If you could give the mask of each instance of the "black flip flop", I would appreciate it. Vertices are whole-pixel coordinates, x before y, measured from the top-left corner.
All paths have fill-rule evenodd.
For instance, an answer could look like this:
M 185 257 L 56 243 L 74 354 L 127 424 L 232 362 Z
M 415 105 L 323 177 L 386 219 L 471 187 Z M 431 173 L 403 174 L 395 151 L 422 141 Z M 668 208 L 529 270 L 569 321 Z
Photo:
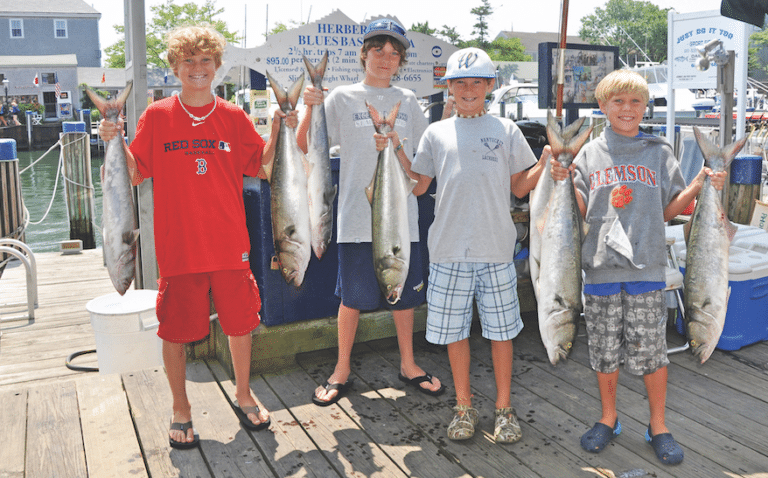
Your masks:
M 194 440 L 191 442 L 183 442 L 177 441 L 169 437 L 169 443 L 172 448 L 184 450 L 194 448 L 199 445 L 199 436 L 195 431 L 194 436 Z M 190 428 L 194 429 L 191 421 L 183 423 L 177 422 L 171 422 L 170 429 L 173 430 L 179 430 L 183 431 L 185 435 Z
M 327 381 L 324 386 L 326 391 L 336 390 L 338 392 L 334 397 L 327 401 L 319 399 L 313 392 L 312 400 L 314 404 L 322 407 L 326 407 L 331 405 L 335 403 L 351 388 L 352 380 L 347 380 L 344 384 L 336 383 L 332 384 Z
M 400 381 L 401 381 L 412 386 L 422 393 L 432 396 L 438 396 L 444 393 L 446 389 L 445 385 L 441 383 L 441 386 L 438 390 L 434 391 L 428 389 L 421 386 L 421 383 L 427 382 L 431 383 L 433 376 L 428 373 L 424 375 L 410 379 L 399 373 L 398 377 Z
M 236 401 L 234 404 L 234 411 L 242 425 L 245 428 L 252 431 L 259 431 L 269 427 L 271 423 L 271 418 L 269 418 L 265 421 L 255 425 L 248 417 L 248 414 L 253 413 L 260 417 L 260 409 L 258 405 L 254 406 L 250 406 L 240 407 Z

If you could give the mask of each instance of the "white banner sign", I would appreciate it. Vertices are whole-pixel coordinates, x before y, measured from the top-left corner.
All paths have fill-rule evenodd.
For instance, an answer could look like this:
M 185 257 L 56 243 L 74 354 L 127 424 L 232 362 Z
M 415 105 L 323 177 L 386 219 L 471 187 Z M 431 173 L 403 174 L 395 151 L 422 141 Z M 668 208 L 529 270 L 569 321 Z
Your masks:
M 708 70 L 702 72 L 696 69 L 696 60 L 702 56 L 697 52 L 697 47 L 702 47 L 712 40 L 718 39 L 722 41 L 724 51 L 732 50 L 735 52 L 737 65 L 745 61 L 748 53 L 743 46 L 747 44 L 745 40 L 755 27 L 736 20 L 721 16 L 719 10 L 693 13 L 671 15 L 668 38 L 672 46 L 672 54 L 668 61 L 671 67 L 672 83 L 673 88 L 702 89 L 717 88 L 717 67 L 713 62 Z M 736 68 L 734 82 L 735 86 L 740 84 L 746 69 Z
M 214 85 L 218 85 L 233 66 L 244 65 L 263 74 L 267 72 L 284 87 L 288 87 L 306 70 L 301 56 L 305 56 L 315 65 L 327 49 L 329 54 L 329 61 L 322 86 L 332 89 L 337 86 L 361 82 L 365 76 L 360 61 L 360 50 L 363 43 L 363 33 L 365 26 L 355 22 L 337 10 L 329 15 L 315 22 L 271 36 L 259 47 L 243 49 L 228 45 L 224 55 L 222 67 L 218 70 Z M 418 97 L 431 95 L 445 89 L 444 73 L 448 57 L 458 48 L 449 43 L 421 33 L 408 31 L 407 36 L 411 45 L 407 52 L 407 63 L 393 80 L 391 84 L 412 90 Z M 305 85 L 310 80 L 305 77 Z

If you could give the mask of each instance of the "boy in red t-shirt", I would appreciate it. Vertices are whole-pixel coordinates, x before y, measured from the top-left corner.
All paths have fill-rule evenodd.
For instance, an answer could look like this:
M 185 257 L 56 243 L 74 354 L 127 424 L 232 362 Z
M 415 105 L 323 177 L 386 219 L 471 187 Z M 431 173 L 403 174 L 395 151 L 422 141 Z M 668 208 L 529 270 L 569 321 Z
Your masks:
M 147 178 L 153 177 L 155 246 L 160 274 L 157 304 L 158 334 L 163 340 L 163 358 L 173 398 L 173 416 L 169 433 L 170 445 L 175 448 L 191 448 L 200 444 L 191 422 L 191 407 L 186 392 L 186 367 L 185 344 L 203 339 L 209 332 L 209 289 L 213 298 L 222 328 L 229 338 L 236 383 L 235 411 L 244 427 L 253 430 L 265 429 L 270 423 L 268 411 L 259 408 L 249 386 L 252 331 L 259 323 L 260 298 L 257 285 L 249 267 L 250 240 L 247 232 L 242 192 L 244 175 L 256 176 L 263 164 L 273 160 L 279 120 L 286 115 L 278 109 L 269 142 L 265 144 L 243 109 L 215 97 L 211 88 L 216 70 L 220 67 L 226 40 L 210 26 L 189 26 L 174 30 L 168 35 L 168 60 L 182 86 L 181 94 L 152 103 L 138 121 L 135 140 L 126 149 L 126 160 L 133 185 L 137 185 Z M 104 121 L 98 131 L 106 142 L 119 132 L 121 125 Z M 289 126 L 296 127 L 298 117 L 293 113 L 286 118 Z

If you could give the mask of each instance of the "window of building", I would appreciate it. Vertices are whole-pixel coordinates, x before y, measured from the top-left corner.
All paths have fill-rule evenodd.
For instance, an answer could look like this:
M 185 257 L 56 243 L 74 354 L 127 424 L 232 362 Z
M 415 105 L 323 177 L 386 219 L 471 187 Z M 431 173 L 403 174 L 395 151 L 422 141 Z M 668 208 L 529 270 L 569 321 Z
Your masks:
M 55 73 L 43 73 L 41 76 L 41 82 L 42 84 L 53 85 L 55 84 Z
M 55 38 L 64 39 L 68 37 L 67 26 L 67 20 L 62 20 L 56 19 L 58 20 L 54 20 L 54 34 Z
M 11 38 L 24 38 L 23 23 L 23 19 L 9 19 L 10 26 L 10 30 Z

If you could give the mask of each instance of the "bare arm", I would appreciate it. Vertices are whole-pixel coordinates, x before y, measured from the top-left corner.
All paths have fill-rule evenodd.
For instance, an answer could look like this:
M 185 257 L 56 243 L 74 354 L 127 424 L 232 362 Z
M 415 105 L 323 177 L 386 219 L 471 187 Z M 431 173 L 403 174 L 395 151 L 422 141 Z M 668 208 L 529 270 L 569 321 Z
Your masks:
M 524 171 L 517 173 L 511 177 L 510 181 L 512 193 L 519 198 L 523 197 L 535 188 L 546 163 L 551 155 L 551 149 L 548 145 L 543 148 L 542 154 L 538 162 L 532 167 Z
M 705 180 L 708 175 L 711 179 L 712 184 L 718 192 L 723 189 L 727 173 L 723 171 L 715 173 L 709 168 L 704 167 L 697 175 L 692 182 L 671 201 L 666 207 L 664 211 L 664 222 L 669 221 L 682 212 L 694 199 L 698 194 L 703 186 Z
M 575 165 L 573 162 L 568 169 L 562 167 L 562 164 L 554 157 L 550 158 L 551 174 L 554 180 L 557 181 L 563 180 L 567 178 L 568 174 L 572 174 L 575 170 Z M 586 218 L 586 205 L 581 194 L 574 184 L 577 203 L 581 213 L 582 217 Z

